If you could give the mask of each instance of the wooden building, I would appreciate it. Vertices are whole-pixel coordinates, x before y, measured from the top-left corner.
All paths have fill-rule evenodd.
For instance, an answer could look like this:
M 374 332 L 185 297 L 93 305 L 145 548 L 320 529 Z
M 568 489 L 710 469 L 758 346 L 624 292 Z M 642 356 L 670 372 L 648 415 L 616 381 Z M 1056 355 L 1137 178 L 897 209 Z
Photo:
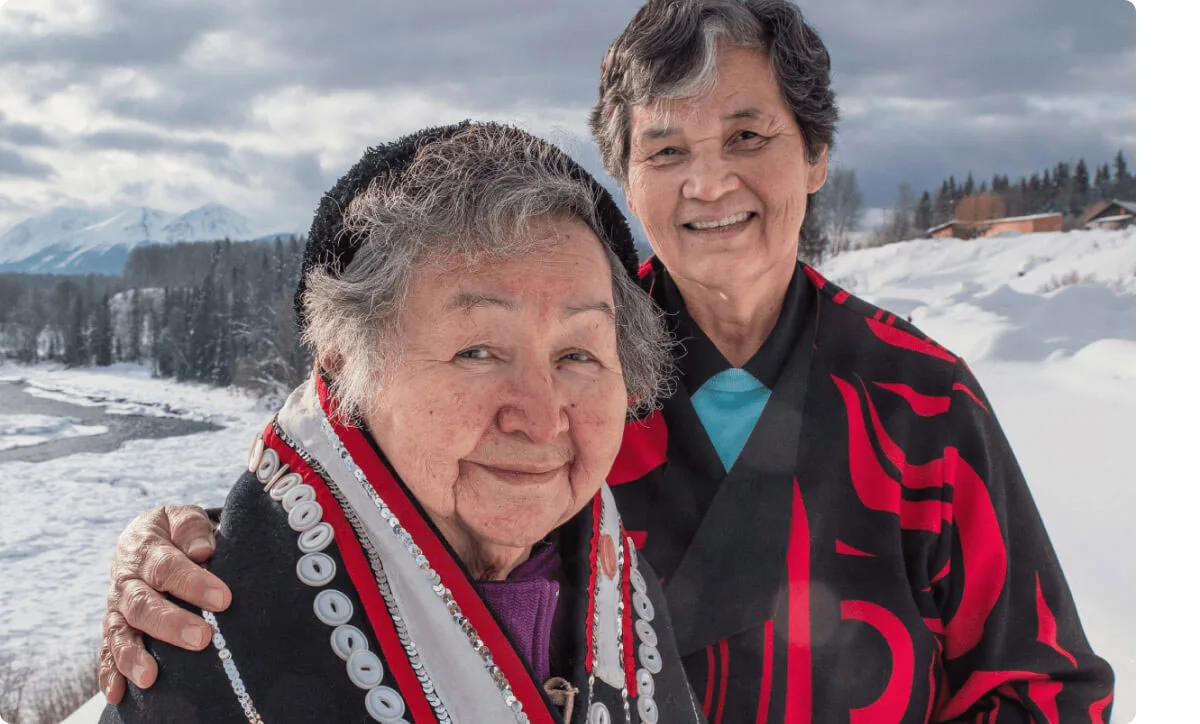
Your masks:
M 1083 228 L 1092 229 L 1123 229 L 1136 223 L 1135 203 L 1115 200 L 1102 200 L 1094 204 L 1084 211 L 1080 219 L 1080 224 Z
M 993 236 L 1006 232 L 1016 234 L 1023 234 L 1054 231 L 1063 231 L 1063 214 L 1056 212 L 1013 217 L 1008 217 L 974 221 L 955 220 L 938 225 L 928 230 L 926 235 L 932 238 L 949 238 L 968 239 Z

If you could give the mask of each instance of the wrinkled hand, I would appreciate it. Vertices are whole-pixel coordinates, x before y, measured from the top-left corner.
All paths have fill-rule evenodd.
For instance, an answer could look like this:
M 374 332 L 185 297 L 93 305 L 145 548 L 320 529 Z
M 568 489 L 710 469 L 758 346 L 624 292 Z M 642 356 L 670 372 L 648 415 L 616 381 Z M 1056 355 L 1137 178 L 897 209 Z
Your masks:
M 231 592 L 225 584 L 197 564 L 207 560 L 215 550 L 213 527 L 204 510 L 196 506 L 166 506 L 141 514 L 128 525 L 119 538 L 111 570 L 112 579 L 106 614 L 103 621 L 103 637 L 98 670 L 99 685 L 109 703 L 119 703 L 125 692 L 125 676 L 142 689 L 151 686 L 157 676 L 157 664 L 142 642 L 142 633 L 175 646 L 199 651 L 207 646 L 211 637 L 211 629 L 203 619 L 168 601 L 160 591 L 210 611 L 222 611 L 230 604 Z

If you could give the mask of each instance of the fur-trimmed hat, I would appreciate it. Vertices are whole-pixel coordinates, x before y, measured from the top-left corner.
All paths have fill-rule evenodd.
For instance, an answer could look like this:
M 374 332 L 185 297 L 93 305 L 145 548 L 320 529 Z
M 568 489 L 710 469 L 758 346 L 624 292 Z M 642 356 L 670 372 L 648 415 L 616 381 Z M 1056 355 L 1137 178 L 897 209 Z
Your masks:
M 444 141 L 471 127 L 500 125 L 493 123 L 477 123 L 467 120 L 456 124 L 429 128 L 368 149 L 363 156 L 321 199 L 310 230 L 304 254 L 300 280 L 294 299 L 298 325 L 302 330 L 306 323 L 303 307 L 304 281 L 311 269 L 321 267 L 337 275 L 349 265 L 362 241 L 357 235 L 344 233 L 343 214 L 358 194 L 368 189 L 375 179 L 387 176 L 402 177 L 423 145 L 433 141 Z M 593 190 L 596 201 L 595 214 L 602 233 L 602 241 L 611 248 L 631 278 L 637 279 L 637 252 L 626 219 L 607 190 L 576 162 L 556 147 L 550 146 L 566 160 L 572 177 L 583 181 Z M 532 135 L 518 129 L 511 129 L 533 139 Z

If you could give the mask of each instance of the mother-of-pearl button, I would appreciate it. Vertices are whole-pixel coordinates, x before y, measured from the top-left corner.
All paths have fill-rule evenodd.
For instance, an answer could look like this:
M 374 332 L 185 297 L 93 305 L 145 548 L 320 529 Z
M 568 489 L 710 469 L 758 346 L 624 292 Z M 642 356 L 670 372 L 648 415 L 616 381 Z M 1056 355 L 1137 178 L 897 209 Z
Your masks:
M 606 706 L 600 702 L 594 702 L 589 710 L 587 721 L 590 724 L 611 724 L 611 716 Z
M 640 720 L 646 724 L 657 724 L 659 717 L 658 707 L 652 697 L 643 697 L 639 696 L 637 703 L 637 708 Z
M 368 642 L 366 636 L 355 626 L 348 624 L 343 624 L 334 629 L 330 638 L 331 647 L 340 658 L 347 661 L 355 651 L 367 650 Z
M 321 522 L 322 510 L 320 506 L 316 501 L 306 500 L 295 506 L 288 515 L 288 522 L 290 527 L 297 532 L 302 533 L 312 528 Z
M 650 600 L 645 594 L 635 590 L 631 596 L 632 603 L 639 616 L 647 621 L 653 621 L 655 614 L 653 605 Z
M 256 472 L 265 450 L 265 443 L 260 432 L 256 437 L 250 452 L 248 462 L 248 468 L 250 472 Z
M 638 697 L 652 697 L 655 690 L 653 677 L 649 671 L 644 668 L 639 668 L 636 673 L 637 685 L 637 693 Z
M 402 722 L 406 707 L 400 694 L 389 686 L 376 686 L 369 691 L 366 696 L 366 707 L 369 715 L 375 720 L 384 724 L 392 724 L 396 722 Z
M 316 495 L 315 491 L 311 486 L 302 483 L 296 485 L 285 491 L 281 500 L 284 510 L 290 513 L 293 508 L 298 504 L 302 502 L 315 500 Z
M 373 652 L 364 648 L 353 652 L 347 661 L 347 672 L 353 683 L 364 690 L 368 690 L 380 684 L 384 675 L 382 662 Z
M 656 633 L 650 623 L 640 619 L 635 622 L 634 627 L 640 641 L 656 647 L 658 643 L 658 638 Z
M 311 552 L 302 556 L 297 564 L 297 575 L 301 581 L 310 586 L 317 587 L 324 586 L 332 580 L 336 571 L 336 565 L 331 557 L 321 552 Z
M 652 674 L 657 674 L 661 672 L 662 668 L 662 662 L 661 655 L 656 647 L 644 643 L 639 645 L 638 650 L 638 661 Z
M 303 483 L 302 477 L 297 473 L 291 472 L 268 484 L 267 489 L 271 498 L 276 501 L 282 501 L 286 493 L 294 487 Z
M 260 483 L 264 483 L 268 482 L 278 469 L 280 461 L 277 452 L 270 448 L 266 448 L 263 453 L 259 463 L 256 468 L 255 473 Z
M 633 568 L 630 575 L 631 583 L 635 591 L 645 594 L 647 590 L 646 586 L 646 582 L 643 576 L 638 569 Z
M 347 595 L 335 589 L 326 589 L 317 594 L 314 600 L 314 611 L 319 620 L 328 625 L 336 627 L 347 623 L 350 619 L 354 609 L 353 604 Z
M 311 553 L 321 551 L 329 545 L 333 538 L 333 530 L 331 525 L 326 522 L 321 522 L 301 534 L 298 540 L 298 546 L 301 551 L 305 553 Z

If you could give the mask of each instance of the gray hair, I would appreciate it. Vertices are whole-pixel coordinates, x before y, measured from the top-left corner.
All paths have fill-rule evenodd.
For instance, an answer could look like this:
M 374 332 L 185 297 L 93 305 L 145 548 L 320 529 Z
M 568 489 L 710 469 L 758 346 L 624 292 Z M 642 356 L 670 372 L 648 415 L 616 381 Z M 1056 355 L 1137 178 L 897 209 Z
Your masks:
M 634 400 L 628 413 L 633 417 L 653 409 L 668 390 L 672 356 L 669 338 L 659 310 L 630 277 L 608 244 L 597 216 L 597 191 L 572 171 L 572 161 L 555 146 L 516 129 L 498 125 L 479 125 L 422 145 L 403 174 L 378 176 L 344 211 L 344 233 L 354 234 L 361 245 L 348 267 L 337 274 L 319 265 L 307 272 L 302 302 L 305 316 L 304 341 L 316 357 L 335 352 L 343 366 L 332 374 L 332 388 L 344 420 L 355 422 L 371 411 L 379 386 L 402 350 L 396 350 L 391 336 L 404 307 L 413 271 L 420 265 L 441 263 L 454 257 L 470 264 L 490 259 L 509 259 L 536 252 L 540 242 L 527 234 L 532 223 L 545 219 L 567 219 L 582 222 L 600 238 L 610 267 L 614 300 L 618 351 L 627 390 Z
M 827 50 L 813 28 L 806 23 L 799 8 L 788 0 L 651 0 L 642 7 L 610 48 L 602 62 L 599 98 L 589 118 L 590 128 L 601 152 L 606 171 L 625 186 L 627 182 L 630 147 L 630 108 L 655 101 L 688 97 L 712 88 L 716 81 L 716 60 L 719 43 L 765 50 L 783 96 L 803 135 L 809 162 L 814 164 L 832 144 L 838 113 L 830 83 L 830 60 Z

